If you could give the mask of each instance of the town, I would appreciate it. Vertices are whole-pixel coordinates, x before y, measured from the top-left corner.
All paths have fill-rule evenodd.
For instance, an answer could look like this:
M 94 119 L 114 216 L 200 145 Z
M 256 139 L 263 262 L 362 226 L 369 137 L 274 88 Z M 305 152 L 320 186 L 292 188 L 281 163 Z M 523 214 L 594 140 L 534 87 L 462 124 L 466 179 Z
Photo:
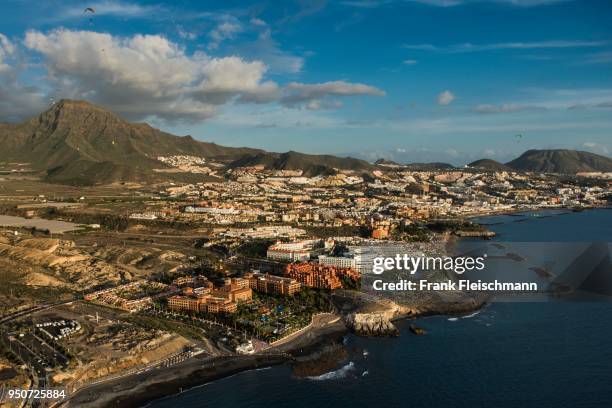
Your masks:
M 6 278 L 16 283 L 2 289 L 3 363 L 10 384 L 41 389 L 50 386 L 64 387 L 69 393 L 114 382 L 123 376 L 181 367 L 189 362 L 231 355 L 257 355 L 273 353 L 305 332 L 324 328 L 339 313 L 338 299 L 360 294 L 363 279 L 373 279 L 374 259 L 407 252 L 418 256 L 443 256 L 450 237 L 490 238 L 492 233 L 470 217 L 549 209 L 579 211 L 610 204 L 609 174 L 578 174 L 574 176 L 485 170 L 475 168 L 417 171 L 397 165 L 381 164 L 371 174 L 341 170 L 332 175 L 305 176 L 301 170 L 267 170 L 260 166 L 225 169 L 213 161 L 185 156 L 170 156 L 162 161 L 185 170 L 224 176 L 224 181 L 146 184 L 130 183 L 114 187 L 75 189 L 45 186 L 49 192 L 29 195 L 25 191 L 41 191 L 42 185 L 34 181 L 23 183 L 9 180 L 1 202 L 3 228 L 0 247 Z

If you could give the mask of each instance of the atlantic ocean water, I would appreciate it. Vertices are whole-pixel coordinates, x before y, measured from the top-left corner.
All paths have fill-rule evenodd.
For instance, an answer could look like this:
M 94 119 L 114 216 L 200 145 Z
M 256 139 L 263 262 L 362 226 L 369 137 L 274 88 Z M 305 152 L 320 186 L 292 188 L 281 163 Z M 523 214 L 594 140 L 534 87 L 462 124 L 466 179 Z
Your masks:
M 154 402 L 150 406 L 157 408 L 182 407 L 248 407 L 253 408 L 290 407 L 294 408 L 309 407 L 487 407 L 588 407 L 599 408 L 612 407 L 612 302 L 535 302 L 491 303 L 478 312 L 462 317 L 438 316 L 418 319 L 418 325 L 427 329 L 428 334 L 424 336 L 410 335 L 407 321 L 397 323 L 402 335 L 397 338 L 367 338 L 347 335 L 345 342 L 350 357 L 337 370 L 314 378 L 294 378 L 288 365 L 245 372 Z M 554 211 L 482 218 L 478 220 L 497 232 L 499 241 L 543 242 L 612 241 L 612 210 L 599 209 L 580 212 Z

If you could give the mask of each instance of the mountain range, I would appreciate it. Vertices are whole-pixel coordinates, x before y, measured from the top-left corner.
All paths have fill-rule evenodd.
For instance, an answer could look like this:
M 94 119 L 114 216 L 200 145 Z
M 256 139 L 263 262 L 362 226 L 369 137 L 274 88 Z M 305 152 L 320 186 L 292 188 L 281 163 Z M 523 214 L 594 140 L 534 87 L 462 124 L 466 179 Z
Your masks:
M 230 168 L 255 166 L 262 165 L 267 169 L 284 170 L 303 170 L 305 176 L 312 176 L 324 174 L 334 174 L 334 169 L 345 170 L 372 170 L 376 167 L 366 161 L 349 157 L 344 158 L 330 155 L 311 155 L 290 151 L 285 153 L 278 153 L 262 152 L 254 154 L 247 154 L 228 165 Z
M 495 171 L 516 171 L 569 174 L 573 174 L 581 172 L 612 172 L 612 159 L 607 157 L 588 152 L 564 149 L 557 149 L 537 150 L 533 149 L 525 152 L 517 158 L 504 164 L 490 159 L 483 159 L 472 162 L 467 166 L 477 168 Z
M 43 171 L 47 181 L 71 184 L 83 184 L 102 183 L 123 180 L 151 180 L 159 177 L 152 169 L 169 167 L 156 159 L 161 155 L 191 155 L 222 160 L 233 160 L 245 154 L 253 154 L 261 152 L 257 149 L 224 147 L 216 144 L 197 141 L 190 136 L 179 137 L 163 132 L 143 123 L 130 123 L 104 109 L 83 101 L 61 100 L 40 115 L 20 124 L 0 124 L 0 160 L 7 162 L 29 162 L 35 170 Z
M 131 123 L 104 109 L 84 101 L 61 100 L 39 115 L 21 124 L 0 124 L 0 163 L 28 163 L 48 182 L 80 185 L 97 184 L 121 181 L 159 181 L 176 179 L 188 181 L 210 177 L 205 175 L 159 171 L 154 170 L 170 169 L 169 165 L 158 160 L 158 156 L 188 155 L 201 157 L 222 164 L 228 169 L 249 166 L 261 166 L 267 169 L 286 170 L 301 170 L 308 176 L 333 174 L 339 170 L 349 170 L 365 173 L 378 169 L 383 171 L 396 168 L 384 160 L 373 164 L 356 158 L 305 154 L 296 152 L 276 153 L 253 148 L 220 146 L 214 143 L 197 141 L 190 136 L 177 136 L 158 130 L 144 123 Z M 572 173 L 583 171 L 612 171 L 612 162 L 610 158 L 589 153 L 567 150 L 530 150 L 511 162 L 503 164 L 487 159 L 471 163 L 471 167 L 494 169 Z M 412 170 L 451 169 L 451 165 L 444 163 L 414 163 L 397 166 Z

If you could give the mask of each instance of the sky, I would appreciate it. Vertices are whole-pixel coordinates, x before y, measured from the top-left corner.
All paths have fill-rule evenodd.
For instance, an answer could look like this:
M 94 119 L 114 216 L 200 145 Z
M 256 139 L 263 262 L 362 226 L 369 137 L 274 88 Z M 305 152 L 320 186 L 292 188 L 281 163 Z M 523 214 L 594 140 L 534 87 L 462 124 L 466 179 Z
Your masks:
M 460 165 L 483 157 L 505 162 L 532 148 L 571 148 L 611 156 L 612 146 L 612 4 L 609 0 L 319 0 L 219 1 L 53 0 L 42 2 L 5 0 L 0 18 L 0 121 L 17 122 L 42 112 L 62 98 L 90 100 L 132 121 L 145 122 L 168 132 L 231 146 L 251 146 L 279 152 L 290 150 L 410 162 L 440 161 Z

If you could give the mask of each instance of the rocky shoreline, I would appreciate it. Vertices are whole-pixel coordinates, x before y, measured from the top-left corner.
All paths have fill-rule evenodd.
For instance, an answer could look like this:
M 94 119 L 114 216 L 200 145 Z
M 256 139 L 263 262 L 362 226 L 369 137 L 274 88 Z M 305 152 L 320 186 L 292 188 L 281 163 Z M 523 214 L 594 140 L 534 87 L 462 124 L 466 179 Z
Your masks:
M 155 400 L 180 393 L 191 388 L 245 371 L 282 364 L 289 360 L 285 355 L 254 355 L 252 356 L 236 356 L 218 357 L 208 360 L 196 359 L 163 371 L 158 370 L 149 374 L 137 375 L 113 381 L 89 388 L 80 390 L 61 406 L 68 407 L 134 407 L 144 406 Z
M 245 371 L 284 364 L 293 364 L 296 375 L 300 376 L 319 373 L 335 360 L 328 358 L 331 350 L 335 350 L 342 342 L 342 338 L 350 331 L 358 335 L 373 336 L 397 336 L 401 333 L 393 323 L 399 320 L 439 314 L 458 315 L 473 312 L 483 306 L 486 300 L 478 301 L 460 301 L 445 303 L 420 304 L 419 306 L 403 306 L 386 299 L 372 299 L 370 295 L 353 292 L 340 291 L 334 299 L 341 317 L 337 322 L 321 327 L 315 327 L 296 338 L 265 353 L 253 355 L 237 355 L 192 359 L 176 366 L 161 370 L 155 369 L 148 372 L 119 379 L 80 390 L 60 406 L 65 407 L 131 407 L 144 406 L 153 401 L 183 392 L 191 388 Z M 345 303 L 350 292 L 349 304 Z
M 490 298 L 486 296 L 471 296 L 459 294 L 447 295 L 443 298 L 439 295 L 431 293 L 426 299 L 422 298 L 411 302 L 403 302 L 386 299 L 380 299 L 372 300 L 370 295 L 363 293 L 357 296 L 352 294 L 348 305 L 340 293 L 336 297 L 336 301 L 342 313 L 344 322 L 349 329 L 358 335 L 369 336 L 397 336 L 401 333 L 393 323 L 400 320 L 436 315 L 442 315 L 457 316 L 472 313 L 483 307 Z
M 122 378 L 79 390 L 68 400 L 62 403 L 60 407 L 108 407 L 129 408 L 145 406 L 153 401 L 181 393 L 187 390 L 210 382 L 246 371 L 295 362 L 308 357 L 331 345 L 340 344 L 343 336 L 347 333 L 347 329 L 340 319 L 323 327 L 314 327 L 291 341 L 260 354 L 195 358 L 168 368 L 151 370 L 147 372 Z
M 235 355 L 219 357 L 196 358 L 166 369 L 153 369 L 146 373 L 127 377 L 79 390 L 62 407 L 130 407 L 143 406 L 155 400 L 170 396 L 209 382 L 245 371 L 283 364 L 292 364 L 297 376 L 315 375 L 330 368 L 336 360 L 333 352 L 327 352 L 341 345 L 343 336 L 350 331 L 361 336 L 397 336 L 401 334 L 393 322 L 401 320 L 433 315 L 460 315 L 472 313 L 486 304 L 487 298 L 479 298 L 462 293 L 447 294 L 425 293 L 417 297 L 385 299 L 366 292 L 338 290 L 332 296 L 338 318 L 314 325 L 296 337 L 263 353 L 254 355 Z M 454 239 L 449 236 L 442 246 L 445 251 Z

